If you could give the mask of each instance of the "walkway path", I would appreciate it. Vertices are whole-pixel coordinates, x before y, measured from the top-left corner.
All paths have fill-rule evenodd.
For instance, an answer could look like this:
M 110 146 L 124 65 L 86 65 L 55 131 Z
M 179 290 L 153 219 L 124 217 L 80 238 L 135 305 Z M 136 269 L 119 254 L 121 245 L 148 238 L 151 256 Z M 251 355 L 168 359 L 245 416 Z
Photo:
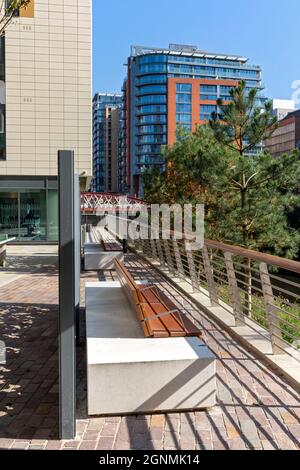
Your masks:
M 196 308 L 147 265 L 134 256 L 127 256 L 127 265 L 137 278 L 147 278 L 159 284 L 203 328 L 205 341 L 217 356 L 218 405 L 209 411 L 163 415 L 103 418 L 99 417 L 91 419 L 86 415 L 85 346 L 78 348 L 78 417 L 77 426 L 78 434 L 75 441 L 58 441 L 57 432 L 58 419 L 57 322 L 58 317 L 57 296 L 57 270 L 55 253 L 52 248 L 40 250 L 27 248 L 25 253 L 16 248 L 9 248 L 9 269 L 16 271 L 17 278 L 1 287 L 1 279 L 3 275 L 0 270 L 0 340 L 5 341 L 7 352 L 7 363 L 0 367 L 0 448 L 63 449 L 203 449 L 300 449 L 300 396 L 280 377 L 218 327 L 214 322 L 200 314 Z M 112 272 L 98 274 L 89 272 L 82 276 L 82 289 L 86 280 L 111 279 L 115 277 Z M 21 267 L 23 276 L 18 276 Z

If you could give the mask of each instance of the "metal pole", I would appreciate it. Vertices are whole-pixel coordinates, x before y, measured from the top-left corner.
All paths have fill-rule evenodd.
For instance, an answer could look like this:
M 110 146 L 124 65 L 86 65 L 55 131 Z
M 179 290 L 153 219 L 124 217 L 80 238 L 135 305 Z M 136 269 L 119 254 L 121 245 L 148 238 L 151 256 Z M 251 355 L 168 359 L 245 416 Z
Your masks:
M 80 184 L 79 175 L 76 174 L 74 178 L 74 225 L 75 229 L 74 232 L 74 246 L 75 268 L 75 305 L 76 327 L 76 344 L 79 345 L 80 343 L 80 284 L 81 262 L 81 225 L 80 202 Z
M 75 386 L 76 380 L 75 353 L 75 272 L 74 249 L 74 151 L 58 151 L 58 177 L 59 199 L 59 433 L 61 439 L 73 439 L 76 434 L 76 422 L 75 418 L 76 402 L 76 390 Z

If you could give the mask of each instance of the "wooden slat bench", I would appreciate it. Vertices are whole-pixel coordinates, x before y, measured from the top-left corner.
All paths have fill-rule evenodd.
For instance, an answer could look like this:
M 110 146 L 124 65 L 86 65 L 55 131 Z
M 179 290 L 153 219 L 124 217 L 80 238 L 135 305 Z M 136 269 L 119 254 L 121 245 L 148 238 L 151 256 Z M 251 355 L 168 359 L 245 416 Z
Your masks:
M 115 251 L 122 251 L 122 246 L 117 242 L 113 240 L 109 240 L 109 241 L 102 239 L 102 245 L 104 250 L 108 252 Z
M 201 337 L 201 332 L 157 286 L 141 284 L 137 284 L 123 263 L 116 259 L 114 261 L 118 277 L 127 297 L 134 309 L 141 323 L 145 336 L 156 338 L 194 336 Z

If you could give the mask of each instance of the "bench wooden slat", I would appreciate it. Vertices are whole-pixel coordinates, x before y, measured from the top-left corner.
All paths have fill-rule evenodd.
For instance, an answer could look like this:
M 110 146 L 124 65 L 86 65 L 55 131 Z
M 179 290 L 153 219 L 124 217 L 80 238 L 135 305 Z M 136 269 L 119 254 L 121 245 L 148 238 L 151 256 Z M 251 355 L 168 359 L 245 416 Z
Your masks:
M 186 331 L 187 336 L 198 336 L 198 337 L 202 336 L 202 334 L 198 327 L 185 315 L 182 315 L 179 317 Z M 163 291 L 159 290 L 159 295 L 167 307 L 171 310 L 178 307 L 172 302 L 172 301 Z
M 122 286 L 128 298 L 134 309 L 141 324 L 145 337 L 161 337 L 196 336 L 201 337 L 201 331 L 184 314 L 180 315 L 180 310 L 165 293 L 156 286 L 137 284 L 131 274 L 119 260 L 115 259 L 116 270 Z
M 182 325 L 182 324 L 177 321 L 176 314 L 170 313 L 169 315 L 160 317 L 160 320 L 165 327 L 168 331 L 171 336 L 185 336 L 186 334 L 185 330 Z M 148 302 L 151 306 L 153 311 L 158 315 L 162 314 L 167 313 L 170 309 L 163 304 L 153 288 L 151 289 L 143 290 L 141 294 Z
M 146 324 L 149 331 L 149 335 L 152 337 L 170 337 L 169 333 L 160 320 L 160 318 L 155 317 L 155 315 L 151 307 L 148 303 L 141 303 L 140 305 L 143 313 L 144 319 L 144 323 Z
M 122 251 L 122 248 L 120 244 L 114 241 L 108 242 L 102 240 L 102 244 L 105 251 Z

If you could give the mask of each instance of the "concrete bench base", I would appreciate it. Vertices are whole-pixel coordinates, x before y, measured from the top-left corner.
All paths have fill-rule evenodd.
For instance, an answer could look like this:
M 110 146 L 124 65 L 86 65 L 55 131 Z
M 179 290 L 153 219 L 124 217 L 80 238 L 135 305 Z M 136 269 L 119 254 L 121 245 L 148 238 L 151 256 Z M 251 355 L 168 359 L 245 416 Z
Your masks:
M 171 338 L 153 339 L 145 338 L 140 325 L 121 287 L 119 282 L 86 283 L 87 357 L 88 409 L 88 415 L 102 415 L 149 413 L 167 411 L 179 411 L 205 408 L 214 406 L 216 402 L 216 362 L 215 357 L 205 344 L 197 338 Z
M 124 261 L 124 256 L 123 252 L 117 251 L 113 251 L 107 252 L 103 250 L 100 246 L 96 245 L 92 246 L 93 245 L 86 245 L 84 249 L 84 269 L 88 271 L 89 270 L 115 270 L 114 263 L 114 258 L 117 257 L 120 261 Z

